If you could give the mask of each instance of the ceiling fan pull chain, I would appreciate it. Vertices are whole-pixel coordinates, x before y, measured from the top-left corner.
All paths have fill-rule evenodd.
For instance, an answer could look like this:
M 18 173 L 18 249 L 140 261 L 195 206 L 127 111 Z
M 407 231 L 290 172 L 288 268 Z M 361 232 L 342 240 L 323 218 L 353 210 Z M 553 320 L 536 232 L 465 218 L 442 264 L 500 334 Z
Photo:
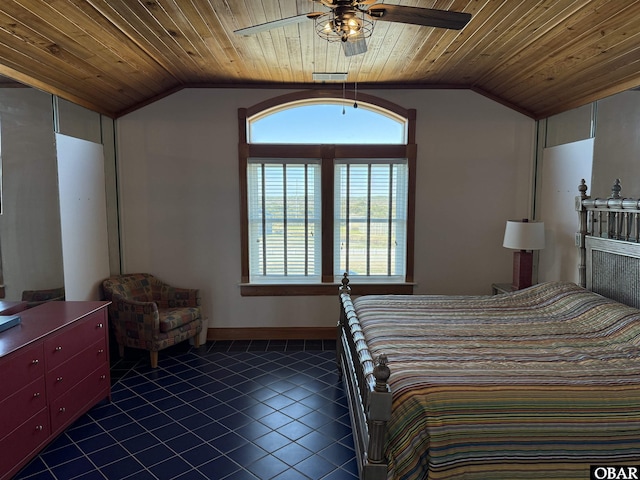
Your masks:
M 345 115 L 346 111 L 345 111 L 346 93 L 346 81 L 347 80 L 343 81 L 343 99 L 342 110 L 342 114 Z
M 354 83 L 354 101 L 353 108 L 356 109 L 358 108 L 357 99 L 357 78 L 356 81 Z

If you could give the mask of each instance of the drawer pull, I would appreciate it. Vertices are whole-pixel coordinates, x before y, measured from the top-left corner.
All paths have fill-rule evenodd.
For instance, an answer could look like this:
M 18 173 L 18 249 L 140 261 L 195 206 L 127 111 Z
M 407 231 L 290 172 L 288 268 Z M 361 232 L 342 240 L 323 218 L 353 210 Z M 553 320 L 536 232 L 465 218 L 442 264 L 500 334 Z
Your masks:
M 102 380 L 105 380 L 106 378 L 106 374 L 105 376 L 104 374 L 100 376 L 101 381 Z
M 32 365 L 36 365 L 39 364 L 39 359 L 33 359 L 31 363 Z
M 56 380 L 57 382 L 61 382 L 63 379 L 63 377 L 61 376 L 59 377 L 57 377 Z
M 98 323 L 97 326 L 99 328 L 103 328 L 103 323 Z
M 41 431 L 43 430 L 43 426 L 41 425 L 37 425 L 35 429 L 37 431 Z
M 40 397 L 40 394 L 41 393 L 37 392 L 33 394 L 33 397 L 36 398 Z
M 60 351 L 62 350 L 62 346 L 57 346 L 55 349 L 55 351 Z
M 59 409 L 59 413 L 64 413 L 66 412 L 66 408 L 64 407 L 60 407 Z
M 99 349 L 98 352 L 98 354 L 100 354 L 104 353 L 104 349 Z

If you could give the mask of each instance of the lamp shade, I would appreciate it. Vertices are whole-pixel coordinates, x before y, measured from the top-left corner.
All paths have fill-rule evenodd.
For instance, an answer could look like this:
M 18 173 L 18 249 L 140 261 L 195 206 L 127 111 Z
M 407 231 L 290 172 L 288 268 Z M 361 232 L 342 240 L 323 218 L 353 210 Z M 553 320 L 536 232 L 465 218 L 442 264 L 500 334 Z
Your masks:
M 509 220 L 506 225 L 503 246 L 507 248 L 521 250 L 538 250 L 543 249 L 545 245 L 544 222 L 533 222 Z

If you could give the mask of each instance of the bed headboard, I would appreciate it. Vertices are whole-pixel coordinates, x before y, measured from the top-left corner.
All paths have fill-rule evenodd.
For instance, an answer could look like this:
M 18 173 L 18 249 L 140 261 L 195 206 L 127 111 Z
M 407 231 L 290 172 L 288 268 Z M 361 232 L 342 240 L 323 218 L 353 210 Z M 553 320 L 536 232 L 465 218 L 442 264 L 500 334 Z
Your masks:
M 576 236 L 576 244 L 579 250 L 579 282 L 584 287 L 609 298 L 640 309 L 640 200 L 621 197 L 621 180 L 616 180 L 612 188 L 611 197 L 604 199 L 587 196 L 587 186 L 583 178 L 579 187 L 580 195 L 575 199 L 579 218 L 579 230 Z

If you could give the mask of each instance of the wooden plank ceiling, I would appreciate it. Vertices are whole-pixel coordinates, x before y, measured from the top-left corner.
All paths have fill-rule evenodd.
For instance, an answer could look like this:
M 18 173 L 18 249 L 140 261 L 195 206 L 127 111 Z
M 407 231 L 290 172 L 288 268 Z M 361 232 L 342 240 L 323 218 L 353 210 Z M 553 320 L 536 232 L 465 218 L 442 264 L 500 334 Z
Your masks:
M 195 86 L 237 86 L 313 88 L 312 72 L 348 72 L 348 85 L 358 82 L 358 88 L 471 88 L 535 118 L 543 118 L 640 85 L 640 0 L 389 0 L 385 3 L 469 12 L 474 16 L 465 29 L 458 31 L 377 21 L 365 54 L 345 58 L 339 43 L 330 43 L 316 36 L 312 19 L 246 37 L 233 34 L 236 29 L 303 13 L 328 10 L 322 4 L 308 0 L 2 0 L 0 7 L 0 74 L 59 96 L 115 118 L 180 88 Z

